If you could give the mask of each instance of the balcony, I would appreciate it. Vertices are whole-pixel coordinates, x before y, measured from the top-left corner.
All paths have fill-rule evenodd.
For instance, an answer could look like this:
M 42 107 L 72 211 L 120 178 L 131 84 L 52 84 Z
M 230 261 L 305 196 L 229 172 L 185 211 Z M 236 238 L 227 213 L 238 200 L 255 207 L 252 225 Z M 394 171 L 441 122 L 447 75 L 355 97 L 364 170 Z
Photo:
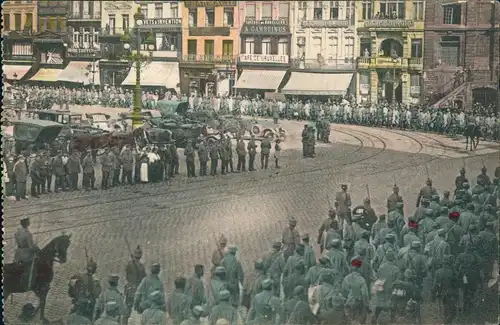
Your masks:
M 198 64 L 232 64 L 236 61 L 237 57 L 230 55 L 203 55 L 189 54 L 181 56 L 179 61 L 183 63 Z
M 69 13 L 67 16 L 68 23 L 70 21 L 93 21 L 91 22 L 97 21 L 101 22 L 101 13 L 99 12 L 97 13 L 91 13 L 93 14 L 87 13 Z
M 96 57 L 100 56 L 101 53 L 100 48 L 68 48 L 67 51 L 67 56 L 70 57 Z
M 370 67 L 371 62 L 371 58 L 367 57 L 358 57 L 357 60 L 358 69 L 369 69 Z
M 333 58 L 309 59 L 305 59 L 295 58 L 292 61 L 292 69 L 299 70 L 311 70 L 328 71 L 351 70 L 355 70 L 355 62 L 354 58 L 335 59 Z
M 371 20 L 367 20 L 361 23 L 359 27 L 370 28 L 383 28 L 394 29 L 392 28 L 401 29 L 406 29 L 414 26 L 414 22 L 413 20 L 405 19 L 373 19 Z
M 418 70 L 422 70 L 423 68 L 423 58 L 410 58 L 408 61 L 408 67 L 411 69 Z
M 109 27 L 103 28 L 101 30 L 100 36 L 122 36 L 127 30 L 128 32 L 128 28 L 112 28 L 108 26 Z
M 404 58 L 400 58 L 394 59 L 390 57 L 377 57 L 373 58 L 359 57 L 357 59 L 358 69 L 368 69 L 372 68 L 393 69 L 391 68 L 397 69 L 408 68 L 408 60 L 410 59 Z
M 410 86 L 410 96 L 415 98 L 419 98 L 421 94 L 421 87 L 419 86 Z
M 349 27 L 349 20 L 304 20 L 302 21 L 301 22 L 301 27 L 304 28 L 345 28 Z

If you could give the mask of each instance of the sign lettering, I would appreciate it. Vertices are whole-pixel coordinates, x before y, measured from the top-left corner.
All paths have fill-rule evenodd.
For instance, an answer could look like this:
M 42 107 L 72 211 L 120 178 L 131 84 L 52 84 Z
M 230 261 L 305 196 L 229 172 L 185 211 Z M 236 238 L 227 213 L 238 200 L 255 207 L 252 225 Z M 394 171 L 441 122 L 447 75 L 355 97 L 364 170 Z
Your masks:
M 181 18 L 155 18 L 153 19 L 144 19 L 144 25 L 181 25 Z
M 208 7 L 232 7 L 237 6 L 237 1 L 184 1 L 184 3 L 185 7 L 189 8 Z
M 239 57 L 239 61 L 242 62 L 263 63 L 274 63 L 287 64 L 289 63 L 289 59 L 288 55 L 277 55 L 255 54 L 241 54 Z
M 286 34 L 290 33 L 290 31 L 289 26 L 277 25 L 244 25 L 242 31 L 243 33 L 256 34 Z
M 245 19 L 245 24 L 250 25 L 288 25 L 288 21 L 283 19 L 279 20 L 261 20 L 247 19 L 246 21 Z

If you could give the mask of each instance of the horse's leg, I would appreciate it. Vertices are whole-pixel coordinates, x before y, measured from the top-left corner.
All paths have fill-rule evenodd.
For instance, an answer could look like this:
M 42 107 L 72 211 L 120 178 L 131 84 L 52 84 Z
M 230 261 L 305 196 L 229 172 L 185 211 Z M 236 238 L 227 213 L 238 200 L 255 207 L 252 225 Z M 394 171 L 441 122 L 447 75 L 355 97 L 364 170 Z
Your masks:
M 480 139 L 479 135 L 476 139 L 475 144 L 475 148 L 476 150 L 479 143 Z
M 39 299 L 39 300 L 40 320 L 44 323 L 42 324 L 48 324 L 50 323 L 46 317 L 45 316 L 46 299 L 47 297 L 48 291 L 43 289 L 42 289 L 38 291 L 35 291 L 35 293 Z
M 465 136 L 466 140 L 466 146 L 465 150 L 469 149 L 468 148 L 469 139 L 468 136 Z

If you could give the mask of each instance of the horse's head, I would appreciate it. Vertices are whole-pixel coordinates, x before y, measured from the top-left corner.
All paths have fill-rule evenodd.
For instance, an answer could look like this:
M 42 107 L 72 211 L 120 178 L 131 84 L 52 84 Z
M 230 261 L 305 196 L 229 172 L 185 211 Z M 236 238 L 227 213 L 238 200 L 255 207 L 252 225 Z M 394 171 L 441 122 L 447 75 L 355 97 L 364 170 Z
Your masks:
M 65 263 L 67 260 L 67 251 L 71 242 L 71 235 L 65 234 L 64 233 L 50 241 L 47 245 L 42 251 L 51 255 L 54 260 L 60 263 Z

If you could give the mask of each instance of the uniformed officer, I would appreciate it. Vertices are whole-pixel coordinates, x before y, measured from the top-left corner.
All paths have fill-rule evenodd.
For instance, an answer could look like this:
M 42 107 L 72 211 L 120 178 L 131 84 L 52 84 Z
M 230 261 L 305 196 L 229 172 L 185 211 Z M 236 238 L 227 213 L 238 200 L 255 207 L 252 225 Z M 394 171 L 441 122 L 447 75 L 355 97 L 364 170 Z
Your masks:
M 246 147 L 243 139 L 241 138 L 237 141 L 236 151 L 238 158 L 237 167 L 237 171 L 240 172 L 240 171 L 245 172 L 246 170 Z
M 247 145 L 247 148 L 249 156 L 248 170 L 251 171 L 255 171 L 254 163 L 255 163 L 256 150 L 257 146 L 255 142 L 255 135 L 252 134 L 251 138 Z
M 217 247 L 212 254 L 212 258 L 211 259 L 213 266 L 211 272 L 212 274 L 214 269 L 218 266 L 219 266 L 227 251 L 227 239 L 222 233 L 217 243 Z
M 477 183 L 479 183 L 481 179 L 482 183 L 486 186 L 490 186 L 491 185 L 491 181 L 488 175 L 487 174 L 487 169 L 484 165 L 481 170 L 481 174 L 477 176 Z
M 396 204 L 399 202 L 403 202 L 403 198 L 399 195 L 399 188 L 398 186 L 394 185 L 393 189 L 393 193 L 388 197 L 387 202 L 387 207 L 388 213 L 396 209 Z
M 100 318 L 104 311 L 105 307 L 108 302 L 113 301 L 117 303 L 119 315 L 120 319 L 123 321 L 127 315 L 127 312 L 123 295 L 118 289 L 119 277 L 117 274 L 111 274 L 108 278 L 108 283 L 109 287 L 101 293 L 96 301 L 94 312 L 93 320 Z
M 138 287 L 142 280 L 146 277 L 146 273 L 144 265 L 140 261 L 142 255 L 142 251 L 139 244 L 134 251 L 131 256 L 131 260 L 127 264 L 125 270 L 127 283 L 125 287 L 125 300 L 128 312 L 130 313 L 133 307 L 134 297 Z
M 16 243 L 17 247 L 15 253 L 14 262 L 19 262 L 23 263 L 25 272 L 29 278 L 30 273 L 32 270 L 32 265 L 37 252 L 40 250 L 34 242 L 33 237 L 31 233 L 28 229 L 30 225 L 30 219 L 26 217 L 20 220 L 21 227 L 22 228 L 18 229 L 14 236 Z M 31 287 L 30 279 L 26 277 L 23 282 L 27 288 Z
M 196 177 L 195 168 L 195 151 L 193 145 L 192 139 L 188 139 L 184 152 L 184 155 L 186 160 L 187 176 L 190 177 Z
M 164 287 L 162 282 L 159 276 L 160 270 L 161 272 L 161 267 L 159 263 L 153 263 L 151 267 L 150 275 L 143 278 L 136 291 L 134 301 L 134 309 L 140 314 L 145 310 L 150 307 L 151 303 L 150 298 L 150 294 L 155 291 L 160 291 L 164 296 L 165 292 Z
M 371 323 L 376 325 L 381 312 L 385 310 L 390 312 L 391 319 L 391 323 L 394 323 L 395 317 L 392 301 L 392 291 L 394 282 L 400 279 L 400 271 L 395 262 L 397 253 L 390 249 L 385 253 L 385 262 L 383 262 L 377 271 L 377 279 L 374 283 L 373 287 L 375 311 Z
M 268 136 L 266 135 L 264 139 L 261 142 L 261 146 L 260 144 L 261 150 L 261 169 L 266 169 L 267 171 L 268 165 L 269 157 L 271 150 L 272 147 L 271 142 Z
M 213 176 L 217 175 L 217 171 L 219 156 L 219 145 L 216 141 L 212 141 L 209 145 L 210 166 L 211 172 L 211 176 Z
M 194 274 L 188 278 L 186 282 L 185 293 L 190 296 L 192 303 L 190 309 L 197 305 L 204 305 L 207 303 L 207 299 L 205 291 L 205 285 L 203 281 L 204 271 L 204 266 L 200 264 L 196 264 L 194 268 Z
M 351 260 L 351 273 L 345 277 L 342 283 L 342 290 L 346 301 L 345 304 L 345 310 L 346 316 L 349 322 L 357 321 L 364 325 L 369 307 L 369 295 L 367 286 L 365 280 L 361 275 L 359 271 L 362 265 L 362 259 L 358 257 L 353 257 Z
M 305 159 L 308 155 L 308 125 L 304 125 L 304 128 L 302 132 L 302 142 L 303 152 L 303 156 Z
M 237 308 L 239 304 L 240 299 L 240 284 L 243 284 L 244 280 L 244 274 L 243 269 L 241 263 L 237 260 L 236 255 L 237 251 L 237 247 L 231 244 L 228 248 L 228 252 L 221 261 L 220 265 L 224 267 L 226 271 L 226 279 L 225 279 L 228 284 L 228 288 L 231 293 L 231 302 L 233 306 Z
M 246 324 L 251 325 L 282 324 L 284 321 L 284 312 L 280 300 L 273 293 L 272 279 L 265 279 L 262 283 L 263 291 L 255 296 L 251 303 L 251 307 L 247 315 Z
M 445 255 L 442 262 L 442 267 L 437 270 L 433 279 L 432 290 L 431 288 L 432 301 L 434 302 L 436 298 L 441 301 L 443 308 L 444 324 L 451 324 L 456 314 L 457 306 L 459 295 L 458 289 L 460 284 L 454 270 L 453 261 L 453 256 L 449 255 Z
M 311 311 L 309 304 L 307 302 L 307 296 L 306 287 L 302 286 L 296 286 L 293 291 L 293 297 L 287 301 L 284 305 L 284 320 L 286 324 L 305 324 L 303 325 L 314 324 L 315 318 Z
M 159 325 L 166 324 L 167 317 L 163 307 L 165 304 L 163 293 L 160 291 L 152 291 L 149 296 L 150 306 L 142 312 L 141 321 L 141 325 Z
M 335 205 L 340 221 L 341 236 L 343 237 L 345 228 L 344 223 L 346 222 L 350 224 L 351 223 L 350 216 L 350 208 L 352 204 L 350 194 L 347 192 L 348 188 L 348 184 L 341 184 L 341 191 L 336 193 Z
M 214 271 L 213 275 L 208 286 L 210 294 L 210 300 L 209 309 L 216 305 L 220 302 L 220 291 L 228 289 L 228 284 L 226 280 L 226 269 L 222 266 L 217 266 Z M 233 290 L 236 288 L 232 288 Z
M 239 318 L 237 309 L 230 303 L 231 293 L 227 290 L 222 290 L 220 293 L 220 300 L 218 304 L 213 307 L 210 313 L 209 320 L 209 325 L 216 325 L 219 320 L 226 320 L 230 325 L 234 325 L 238 324 L 238 320 Z
M 208 148 L 206 139 L 203 139 L 198 148 L 198 155 L 200 166 L 200 173 L 199 171 L 200 176 L 207 176 L 207 168 L 209 157 L 209 148 Z
M 431 200 L 432 196 L 432 195 L 437 194 L 437 192 L 435 188 L 431 185 L 433 184 L 431 179 L 427 179 L 426 184 L 420 191 L 418 196 L 416 205 L 417 209 L 420 205 L 423 198 L 424 199 Z
M 185 319 L 189 317 L 192 303 L 190 296 L 185 293 L 186 281 L 185 277 L 177 277 L 174 281 L 175 288 L 171 295 L 167 298 L 166 309 L 174 325 L 178 325 Z
M 267 278 L 266 273 L 264 267 L 264 263 L 261 259 L 254 261 L 254 272 L 250 276 L 245 279 L 244 290 L 244 296 L 242 300 L 242 305 L 248 309 L 250 308 L 250 304 L 255 295 L 261 292 L 262 290 L 261 284 L 263 280 Z
M 82 301 L 78 301 L 74 307 L 74 311 L 66 317 L 63 321 L 65 325 L 92 325 L 92 324 L 91 320 L 87 318 L 85 314 L 86 312 L 86 304 Z
M 456 177 L 455 181 L 455 185 L 456 189 L 455 190 L 455 194 L 456 194 L 458 190 L 463 188 L 463 183 L 468 182 L 468 180 L 465 175 L 466 172 L 464 167 L 460 171 L 460 175 Z
M 334 220 L 336 223 L 336 211 L 334 208 L 330 208 L 328 212 L 328 218 L 325 219 L 322 223 L 319 229 L 317 242 L 320 246 L 320 252 L 322 253 L 325 248 L 325 243 L 327 243 L 331 241 L 331 239 L 327 238 L 327 232 L 334 227 L 333 226 Z
M 119 325 L 119 319 L 120 313 L 118 304 L 114 301 L 109 301 L 106 305 L 105 309 L 105 313 L 103 314 L 101 318 L 97 319 L 94 324 L 95 325 Z
M 88 149 L 86 155 L 83 160 L 82 165 L 83 175 L 82 184 L 84 189 L 86 190 L 95 189 L 95 173 L 94 169 L 95 165 L 90 149 Z
M 74 307 L 78 301 L 82 301 L 87 305 L 85 315 L 90 319 L 92 319 L 95 306 L 96 300 L 101 293 L 101 287 L 98 279 L 95 275 L 97 270 L 97 266 L 96 262 L 91 258 L 87 263 L 86 269 L 86 273 L 72 276 L 70 280 L 68 293 L 73 303 Z
M 296 217 L 291 217 L 289 220 L 289 226 L 284 229 L 282 236 L 282 241 L 284 249 L 284 257 L 286 261 L 295 251 L 296 245 L 300 244 L 300 235 L 296 228 L 297 222 Z

